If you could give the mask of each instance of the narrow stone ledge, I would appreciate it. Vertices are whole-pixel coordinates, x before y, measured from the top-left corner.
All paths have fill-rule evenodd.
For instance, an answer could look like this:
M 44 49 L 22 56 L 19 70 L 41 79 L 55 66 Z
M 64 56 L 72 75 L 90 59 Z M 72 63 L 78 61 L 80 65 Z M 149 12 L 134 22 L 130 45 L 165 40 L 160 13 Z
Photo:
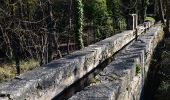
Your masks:
M 162 29 L 161 25 L 158 24 L 153 27 L 149 29 L 146 33 L 142 35 L 135 41 L 130 44 L 123 50 L 115 56 L 113 62 L 107 66 L 104 70 L 97 75 L 95 76 L 96 84 L 87 87 L 83 90 L 72 96 L 69 100 L 99 100 L 97 99 L 104 100 L 132 100 L 132 98 L 135 100 L 139 100 L 142 89 L 145 76 L 147 74 L 146 67 L 148 67 L 148 62 L 150 62 L 153 51 L 159 42 L 163 38 L 160 34 L 164 35 L 162 33 Z M 108 88 L 108 92 L 103 93 L 107 88 Z M 115 85 L 110 85 L 110 84 L 114 84 Z M 89 98 L 93 97 L 93 99 Z

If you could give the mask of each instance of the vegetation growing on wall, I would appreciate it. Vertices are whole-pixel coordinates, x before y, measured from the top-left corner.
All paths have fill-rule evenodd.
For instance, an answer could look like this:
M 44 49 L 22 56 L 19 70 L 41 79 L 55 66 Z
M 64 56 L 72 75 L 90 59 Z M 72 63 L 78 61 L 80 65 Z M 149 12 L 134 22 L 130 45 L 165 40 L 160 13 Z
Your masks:
M 75 19 L 76 23 L 75 32 L 75 36 L 78 47 L 80 49 L 84 47 L 82 36 L 83 32 L 83 24 L 84 18 L 83 5 L 82 0 L 75 0 Z

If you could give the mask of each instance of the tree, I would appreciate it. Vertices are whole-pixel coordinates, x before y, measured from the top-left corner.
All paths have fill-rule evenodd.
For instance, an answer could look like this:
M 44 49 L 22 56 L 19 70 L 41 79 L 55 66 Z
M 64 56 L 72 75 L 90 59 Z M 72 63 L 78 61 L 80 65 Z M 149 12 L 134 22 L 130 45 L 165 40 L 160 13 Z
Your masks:
M 75 7 L 75 25 L 76 23 L 75 30 L 75 36 L 76 42 L 78 46 L 78 49 L 80 49 L 84 47 L 83 38 L 82 39 L 83 29 L 83 24 L 84 18 L 83 5 L 82 0 L 75 0 L 75 5 L 74 3 Z
M 170 37 L 170 24 L 169 26 L 170 22 L 170 1 L 169 0 L 165 0 L 166 4 L 166 26 L 165 31 L 166 35 L 164 36 L 169 37 Z
M 159 10 L 160 18 L 163 24 L 165 24 L 164 13 L 163 4 L 162 0 L 158 0 L 159 8 Z
M 120 5 L 121 1 L 122 0 L 107 0 L 107 4 L 109 11 L 108 9 L 110 16 L 111 14 L 112 19 L 113 23 L 112 21 L 113 27 L 113 29 L 117 29 L 121 30 L 121 26 L 120 23 L 125 23 L 125 18 L 124 18 L 122 14 L 121 3 Z M 125 24 L 123 25 L 126 26 Z
M 142 20 L 143 23 L 147 15 L 147 7 L 149 4 L 149 0 L 142 0 L 142 6 L 141 19 L 139 20 Z
M 107 0 L 86 0 L 85 3 L 85 16 L 91 23 L 92 21 L 94 28 L 95 26 L 95 31 L 93 37 L 94 35 L 94 41 L 96 41 L 96 39 L 101 40 L 99 39 L 104 39 L 110 35 L 109 32 L 110 34 L 113 30 L 113 25 L 112 27 L 113 23 L 111 22 L 113 22 L 111 17 L 113 16 L 109 15 L 109 11 L 107 10 L 109 10 L 107 4 Z
M 48 58 L 47 63 L 51 61 L 53 59 L 52 56 L 53 48 L 52 50 L 53 46 L 52 44 L 54 43 L 55 49 L 55 51 L 58 51 L 58 42 L 57 44 L 58 39 L 56 38 L 58 38 L 55 30 L 55 21 L 53 15 L 53 11 L 52 4 L 51 0 L 48 0 L 48 12 L 47 10 L 48 14 L 49 17 L 47 19 L 47 28 L 49 33 L 48 34 Z

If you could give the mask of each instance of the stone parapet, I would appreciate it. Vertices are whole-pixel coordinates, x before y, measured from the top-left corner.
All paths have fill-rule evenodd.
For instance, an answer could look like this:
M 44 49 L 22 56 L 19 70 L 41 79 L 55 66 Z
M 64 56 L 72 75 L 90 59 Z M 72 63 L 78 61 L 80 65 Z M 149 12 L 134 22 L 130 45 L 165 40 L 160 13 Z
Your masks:
M 163 30 L 161 25 L 159 24 L 158 24 L 147 30 L 145 34 L 141 35 L 136 41 L 134 41 L 117 54 L 114 57 L 113 61 L 107 66 L 97 75 L 92 79 L 96 81 L 95 85 L 94 83 L 87 87 L 83 90 L 72 96 L 69 100 L 139 100 L 142 95 L 141 95 L 143 88 L 145 77 L 148 71 L 148 67 L 154 50 L 157 45 L 163 38 Z
M 116 52 L 133 40 L 136 36 L 134 31 L 130 30 L 120 33 L 106 39 L 89 46 L 81 50 L 75 52 L 65 57 L 58 60 L 55 60 L 48 64 L 29 72 L 23 74 L 19 76 L 15 79 L 13 79 L 7 82 L 0 84 L 0 100 L 6 100 L 10 99 L 17 100 L 22 100 L 26 99 L 31 100 L 48 100 L 52 98 L 60 93 L 66 88 L 81 78 L 92 70 L 98 65 L 108 58 L 110 57 Z M 138 27 L 137 35 L 140 35 L 145 29 L 146 28 L 142 25 Z M 108 83 L 111 85 L 113 84 Z

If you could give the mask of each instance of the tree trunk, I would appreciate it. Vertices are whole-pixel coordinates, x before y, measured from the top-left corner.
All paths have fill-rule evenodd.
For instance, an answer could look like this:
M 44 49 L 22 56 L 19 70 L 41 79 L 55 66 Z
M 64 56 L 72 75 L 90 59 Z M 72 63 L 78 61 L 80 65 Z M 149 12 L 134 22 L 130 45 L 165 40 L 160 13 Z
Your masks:
M 72 34 L 72 0 L 70 0 L 69 5 L 69 30 L 67 38 L 67 54 L 70 54 L 69 50 L 70 52 L 70 45 L 69 47 L 70 43 L 70 31 Z
M 170 1 L 168 0 L 166 0 L 166 22 L 165 35 L 166 39 L 168 37 L 170 37 L 170 32 L 169 28 L 170 20 Z
M 20 42 L 19 38 L 16 33 L 12 32 L 12 41 L 11 46 L 13 50 L 14 60 L 15 58 L 16 67 L 17 75 L 20 75 Z
M 146 11 L 147 9 L 145 4 L 145 0 L 142 0 L 142 6 L 141 19 L 142 24 L 145 20 L 146 15 Z
M 162 0 L 158 0 L 159 8 L 159 10 L 160 18 L 163 24 L 165 24 L 164 15 L 163 5 Z
M 58 42 L 58 37 L 55 30 L 55 22 L 53 16 L 53 12 L 51 11 L 53 11 L 52 7 L 52 3 L 51 0 L 48 0 L 48 14 L 49 16 L 47 20 L 47 23 L 48 33 L 49 31 L 48 36 L 48 56 L 47 63 L 51 61 L 53 58 L 52 59 L 53 45 L 52 46 L 53 42 L 55 46 L 55 51 L 58 51 L 58 44 L 57 40 Z
M 75 36 L 76 42 L 78 46 L 78 49 L 80 49 L 84 47 L 83 38 L 82 39 L 83 29 L 83 22 L 84 18 L 83 11 L 83 5 L 82 0 L 75 0 L 75 5 L 74 3 L 75 7 L 75 20 L 76 24 L 75 29 Z
M 20 37 L 18 35 L 20 34 L 16 34 L 14 31 L 16 24 L 15 26 L 16 23 L 14 19 L 11 25 L 11 30 L 12 28 L 11 34 L 12 32 L 11 39 L 11 46 L 12 50 L 16 65 L 16 69 L 17 75 L 20 75 L 20 59 L 21 58 L 20 54 L 21 56 L 20 51 Z M 15 13 L 14 9 L 15 9 L 13 5 L 12 8 L 11 14 L 14 18 L 15 17 Z M 20 5 L 20 15 L 21 13 L 21 1 L 19 7 Z

